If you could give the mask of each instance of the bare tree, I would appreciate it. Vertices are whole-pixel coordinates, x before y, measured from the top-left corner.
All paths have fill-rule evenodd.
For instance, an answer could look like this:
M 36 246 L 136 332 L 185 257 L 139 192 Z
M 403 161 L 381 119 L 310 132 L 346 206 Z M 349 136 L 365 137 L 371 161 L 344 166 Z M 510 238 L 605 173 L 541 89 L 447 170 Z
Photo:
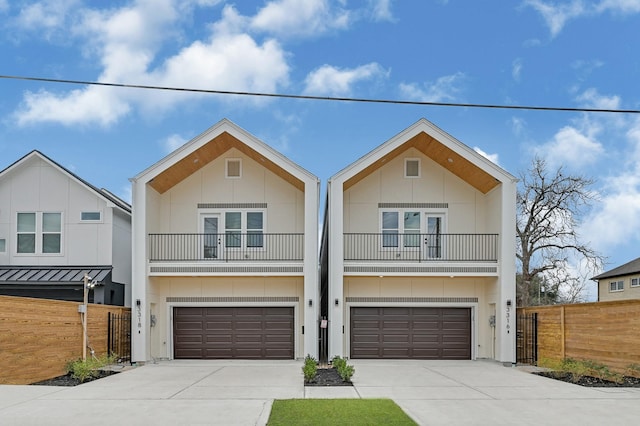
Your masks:
M 561 166 L 554 174 L 549 174 L 545 160 L 536 157 L 532 162 L 531 168 L 521 175 L 521 180 L 517 195 L 517 247 L 516 252 L 521 268 L 521 284 L 519 288 L 518 301 L 520 306 L 528 306 L 532 304 L 532 287 L 537 283 L 544 282 L 553 288 L 558 295 L 559 300 L 577 302 L 586 283 L 578 271 L 572 271 L 570 265 L 571 261 L 582 261 L 588 270 L 594 272 L 601 269 L 605 259 L 581 240 L 577 232 L 580 217 L 584 210 L 596 199 L 594 193 L 588 189 L 595 181 L 581 176 L 565 175 Z M 567 300 L 559 295 L 566 295 Z

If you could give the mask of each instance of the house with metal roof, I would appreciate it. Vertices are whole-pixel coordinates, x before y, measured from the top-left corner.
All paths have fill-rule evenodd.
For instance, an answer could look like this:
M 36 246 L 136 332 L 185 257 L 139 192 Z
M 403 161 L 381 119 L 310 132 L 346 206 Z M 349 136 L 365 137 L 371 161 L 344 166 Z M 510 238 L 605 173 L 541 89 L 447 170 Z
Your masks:
M 322 315 L 326 317 L 328 329 L 328 359 L 337 356 L 355 358 L 471 359 L 488 358 L 507 363 L 515 363 L 515 220 L 516 178 L 427 120 L 423 118 L 330 178 L 327 185 L 328 200 L 322 236 L 321 261 Z
M 317 354 L 319 296 L 318 289 L 318 203 L 319 179 L 229 120 L 224 119 L 131 179 L 133 191 L 133 300 L 132 362 L 142 362 L 157 358 L 174 359 L 292 359 Z
M 598 301 L 628 300 L 629 299 L 640 299 L 640 257 L 629 262 L 590 278 L 598 283 Z
M 0 295 L 44 298 L 82 302 L 84 298 L 85 274 L 92 279 L 88 297 L 89 301 L 95 303 L 130 306 L 131 272 L 131 206 L 108 191 L 94 186 L 35 149 L 0 172 Z

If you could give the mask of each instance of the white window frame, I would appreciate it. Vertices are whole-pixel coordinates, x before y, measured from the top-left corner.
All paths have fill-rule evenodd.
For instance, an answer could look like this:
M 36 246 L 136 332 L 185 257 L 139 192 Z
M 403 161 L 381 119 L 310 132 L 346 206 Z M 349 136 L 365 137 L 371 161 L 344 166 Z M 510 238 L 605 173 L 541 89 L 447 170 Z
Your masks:
M 6 239 L 4 238 L 0 238 L 0 253 L 6 253 L 7 249 Z
M 609 284 L 609 292 L 619 292 L 624 291 L 624 280 L 618 280 L 616 281 L 610 281 Z M 614 290 L 614 284 L 616 288 Z
M 80 215 L 80 219 L 81 223 L 101 223 L 103 220 L 103 214 L 101 210 L 87 210 L 85 211 L 81 211 Z M 96 213 L 99 215 L 99 219 L 84 219 L 83 216 L 85 214 L 94 214 Z
M 267 243 L 264 237 L 266 233 L 267 215 L 266 209 L 260 208 L 231 208 L 227 209 L 199 209 L 198 216 L 199 232 L 204 234 L 204 217 L 218 217 L 218 234 L 221 238 L 220 249 L 225 250 L 241 250 L 262 251 L 266 250 Z M 226 213 L 240 213 L 241 217 L 241 226 L 238 230 L 241 235 L 248 236 L 249 231 L 259 231 L 247 228 L 247 213 L 262 213 L 262 227 L 261 231 L 263 236 L 262 241 L 262 246 L 256 247 L 247 246 L 247 238 L 243 238 L 239 247 L 233 246 L 227 246 L 227 238 L 225 234 L 227 234 Z
M 404 177 L 410 179 L 416 179 L 421 177 L 421 159 L 419 158 L 405 158 L 404 161 Z M 409 176 L 407 172 L 408 170 L 408 163 L 413 161 L 417 162 L 417 174 L 416 176 L 410 175 Z
M 631 282 L 630 287 L 640 287 L 640 277 L 633 277 L 635 278 L 631 278 L 630 281 Z
M 15 228 L 16 242 L 14 251 L 16 256 L 50 256 L 52 257 L 63 256 L 64 250 L 64 213 L 59 211 L 17 211 L 15 214 L 16 221 Z M 18 218 L 19 214 L 35 214 L 35 232 L 18 232 Z M 60 243 L 59 252 L 49 253 L 43 252 L 43 241 L 44 235 L 52 235 L 55 234 L 60 234 Z M 35 237 L 34 252 L 18 252 L 18 234 L 33 234 Z M 44 231 L 44 214 L 59 214 L 60 218 L 60 232 Z
M 410 213 L 415 212 L 420 214 L 420 226 L 418 234 L 423 235 L 427 233 L 427 217 L 432 216 L 442 216 L 442 228 L 440 234 L 446 234 L 448 216 L 447 211 L 442 209 L 420 208 L 381 208 L 379 211 L 379 231 L 382 236 L 380 242 L 380 250 L 422 250 L 424 249 L 422 240 L 417 246 L 411 245 L 405 245 L 405 241 L 407 241 L 406 234 L 404 227 L 404 217 L 405 213 Z M 383 215 L 388 212 L 398 213 L 398 226 L 397 230 L 398 236 L 398 245 L 394 246 L 384 246 Z M 444 252 L 444 247 L 441 247 L 441 252 Z M 389 231 L 393 228 L 387 228 Z M 400 238 L 401 235 L 406 238 Z
M 242 159 L 240 158 L 229 158 L 225 159 L 225 178 L 230 179 L 240 179 L 242 176 Z M 229 173 L 229 163 L 232 162 L 237 162 L 238 164 L 238 176 L 230 176 Z

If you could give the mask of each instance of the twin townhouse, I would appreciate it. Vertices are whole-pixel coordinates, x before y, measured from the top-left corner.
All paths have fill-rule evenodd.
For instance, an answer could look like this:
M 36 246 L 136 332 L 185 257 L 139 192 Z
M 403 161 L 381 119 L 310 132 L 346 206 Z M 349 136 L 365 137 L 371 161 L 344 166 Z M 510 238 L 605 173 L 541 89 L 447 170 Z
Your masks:
M 97 189 L 35 150 L 0 173 L 0 291 L 18 287 L 32 295 L 53 287 L 79 297 L 84 272 L 91 266 L 109 291 L 123 284 L 125 305 L 132 307 L 132 362 L 144 362 L 154 359 L 291 359 L 313 357 L 452 359 L 490 358 L 507 363 L 515 362 L 515 178 L 424 118 L 328 179 L 327 200 L 321 239 L 319 235 L 319 179 L 225 118 L 132 179 L 132 208 L 106 191 Z M 113 304 L 116 296 L 103 290 L 93 301 Z
M 329 179 L 322 242 L 318 240 L 319 179 L 231 122 L 224 119 L 133 179 L 133 361 L 146 361 L 153 358 L 186 359 L 243 358 L 292 359 L 311 355 L 315 357 L 454 359 L 492 358 L 507 363 L 515 362 L 515 208 L 516 178 L 426 120 L 421 120 Z

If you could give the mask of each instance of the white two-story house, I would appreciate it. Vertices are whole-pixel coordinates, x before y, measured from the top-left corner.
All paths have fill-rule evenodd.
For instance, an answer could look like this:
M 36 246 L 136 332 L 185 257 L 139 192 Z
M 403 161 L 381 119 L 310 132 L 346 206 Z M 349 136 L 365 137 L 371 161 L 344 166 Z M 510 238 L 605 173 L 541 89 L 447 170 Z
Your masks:
M 319 294 L 318 285 L 318 212 L 319 182 L 317 178 L 226 118 L 133 178 L 133 250 L 134 266 L 132 314 L 132 362 L 143 362 L 154 358 L 177 359 L 292 359 L 317 354 Z
M 88 294 L 89 301 L 95 303 L 130 306 L 131 276 L 131 206 L 106 190 L 97 188 L 38 151 L 32 151 L 0 172 L 0 295 L 44 298 L 74 301 L 84 301 L 84 277 L 87 273 L 96 286 Z
M 515 363 L 515 218 L 516 178 L 423 118 L 330 178 L 321 250 L 323 314 L 328 316 L 328 357 L 373 358 L 459 359 L 491 358 L 507 363 Z

